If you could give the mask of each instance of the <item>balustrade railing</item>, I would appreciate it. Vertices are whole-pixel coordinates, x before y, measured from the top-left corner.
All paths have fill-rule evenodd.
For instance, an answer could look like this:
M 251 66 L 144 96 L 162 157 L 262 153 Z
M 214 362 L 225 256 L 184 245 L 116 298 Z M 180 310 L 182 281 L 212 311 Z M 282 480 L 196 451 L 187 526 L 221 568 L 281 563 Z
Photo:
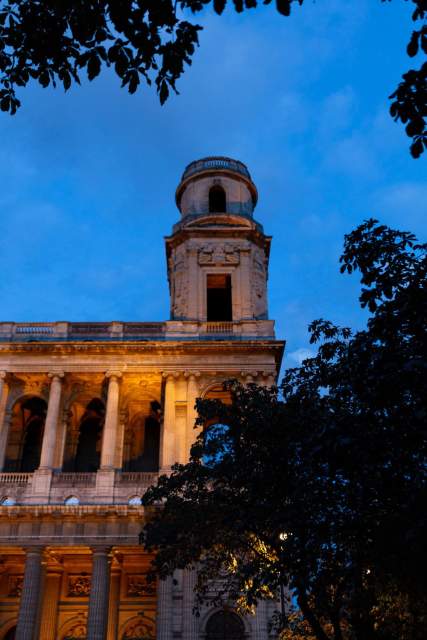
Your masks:
M 147 487 L 155 484 L 158 477 L 158 473 L 152 472 L 127 472 L 117 471 L 115 479 L 117 484 L 122 485 L 129 485 L 142 486 Z
M 62 486 L 66 487 L 87 486 L 96 486 L 96 472 L 62 472 L 58 471 L 53 473 L 52 480 L 52 487 L 58 487 Z
M 213 322 L 206 322 L 206 334 L 220 334 L 229 335 L 233 334 L 233 328 L 234 326 L 232 321 L 217 321 Z
M 0 474 L 0 485 L 26 485 L 31 483 L 33 473 L 15 472 L 5 472 Z

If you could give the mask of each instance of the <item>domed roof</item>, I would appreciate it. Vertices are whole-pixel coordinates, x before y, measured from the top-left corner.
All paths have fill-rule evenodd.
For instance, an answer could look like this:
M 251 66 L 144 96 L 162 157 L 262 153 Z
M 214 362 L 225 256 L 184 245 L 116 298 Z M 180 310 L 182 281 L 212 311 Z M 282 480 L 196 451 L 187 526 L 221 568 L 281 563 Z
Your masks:
M 250 174 L 245 164 L 240 161 L 224 156 L 210 156 L 194 161 L 187 165 L 183 173 L 181 180 L 183 181 L 195 174 L 207 171 L 220 170 L 231 171 L 242 175 L 251 180 Z
M 221 174 L 235 180 L 243 181 L 246 185 L 251 195 L 253 209 L 256 205 L 258 198 L 257 190 L 246 165 L 238 160 L 223 156 L 209 156 L 194 161 L 187 165 L 182 175 L 182 177 L 176 191 L 176 202 L 179 209 L 180 207 L 181 197 L 188 184 L 198 179 L 218 174 Z

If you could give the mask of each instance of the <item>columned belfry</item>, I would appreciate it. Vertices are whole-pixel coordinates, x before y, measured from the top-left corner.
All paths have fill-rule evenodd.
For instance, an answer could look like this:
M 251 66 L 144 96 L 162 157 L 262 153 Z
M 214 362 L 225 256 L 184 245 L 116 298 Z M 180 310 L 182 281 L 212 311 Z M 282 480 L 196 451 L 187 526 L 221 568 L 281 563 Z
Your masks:
M 180 217 L 166 243 L 171 309 L 170 320 L 146 322 L 0 322 L 0 640 L 244 640 L 266 640 L 273 607 L 264 603 L 255 617 L 241 618 L 236 612 L 208 607 L 198 619 L 193 616 L 195 574 L 184 570 L 153 588 L 147 586 L 146 577 L 152 557 L 138 542 L 145 515 L 141 500 L 144 491 L 177 462 L 186 463 L 195 437 L 195 402 L 198 397 L 224 398 L 223 381 L 232 378 L 268 386 L 276 383 L 285 344 L 275 339 L 273 321 L 268 319 L 267 298 L 268 263 L 271 239 L 253 216 L 259 194 L 245 164 L 225 157 L 211 157 L 189 163 L 175 193 Z
M 191 163 L 186 169 L 176 192 L 176 202 L 181 214 L 181 219 L 174 227 L 172 235 L 166 239 L 166 245 L 171 303 L 171 320 L 178 320 L 238 322 L 267 319 L 267 291 L 268 263 L 271 239 L 263 233 L 262 226 L 254 220 L 253 213 L 258 197 L 256 188 L 244 163 L 224 158 L 208 158 Z

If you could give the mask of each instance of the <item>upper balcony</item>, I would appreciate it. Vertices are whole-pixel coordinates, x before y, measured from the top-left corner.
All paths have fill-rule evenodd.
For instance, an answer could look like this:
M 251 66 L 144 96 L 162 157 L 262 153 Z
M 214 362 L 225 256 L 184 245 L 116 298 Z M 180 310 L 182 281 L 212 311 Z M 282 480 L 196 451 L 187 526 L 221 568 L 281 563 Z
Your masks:
M 63 341 L 74 342 L 121 341 L 137 341 L 210 340 L 240 340 L 267 339 L 274 338 L 274 322 L 269 320 L 249 320 L 236 322 L 230 321 L 207 322 L 193 321 L 140 322 L 51 322 L 20 323 L 6 322 L 0 322 L 0 342 L 59 342 Z
M 0 472 L 0 506 L 19 506 L 35 504 L 77 505 L 116 504 L 122 505 L 131 504 L 139 504 L 143 495 L 148 488 L 157 483 L 159 472 L 127 472 L 123 471 L 71 472 L 37 470 L 31 473 L 11 472 Z

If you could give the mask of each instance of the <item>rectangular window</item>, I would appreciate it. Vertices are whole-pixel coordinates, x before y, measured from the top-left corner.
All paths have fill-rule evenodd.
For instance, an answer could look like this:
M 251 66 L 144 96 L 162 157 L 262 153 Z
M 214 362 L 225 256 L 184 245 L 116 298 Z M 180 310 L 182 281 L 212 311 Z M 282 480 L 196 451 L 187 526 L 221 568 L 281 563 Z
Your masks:
M 232 300 L 231 275 L 227 274 L 207 274 L 207 321 L 232 321 Z

